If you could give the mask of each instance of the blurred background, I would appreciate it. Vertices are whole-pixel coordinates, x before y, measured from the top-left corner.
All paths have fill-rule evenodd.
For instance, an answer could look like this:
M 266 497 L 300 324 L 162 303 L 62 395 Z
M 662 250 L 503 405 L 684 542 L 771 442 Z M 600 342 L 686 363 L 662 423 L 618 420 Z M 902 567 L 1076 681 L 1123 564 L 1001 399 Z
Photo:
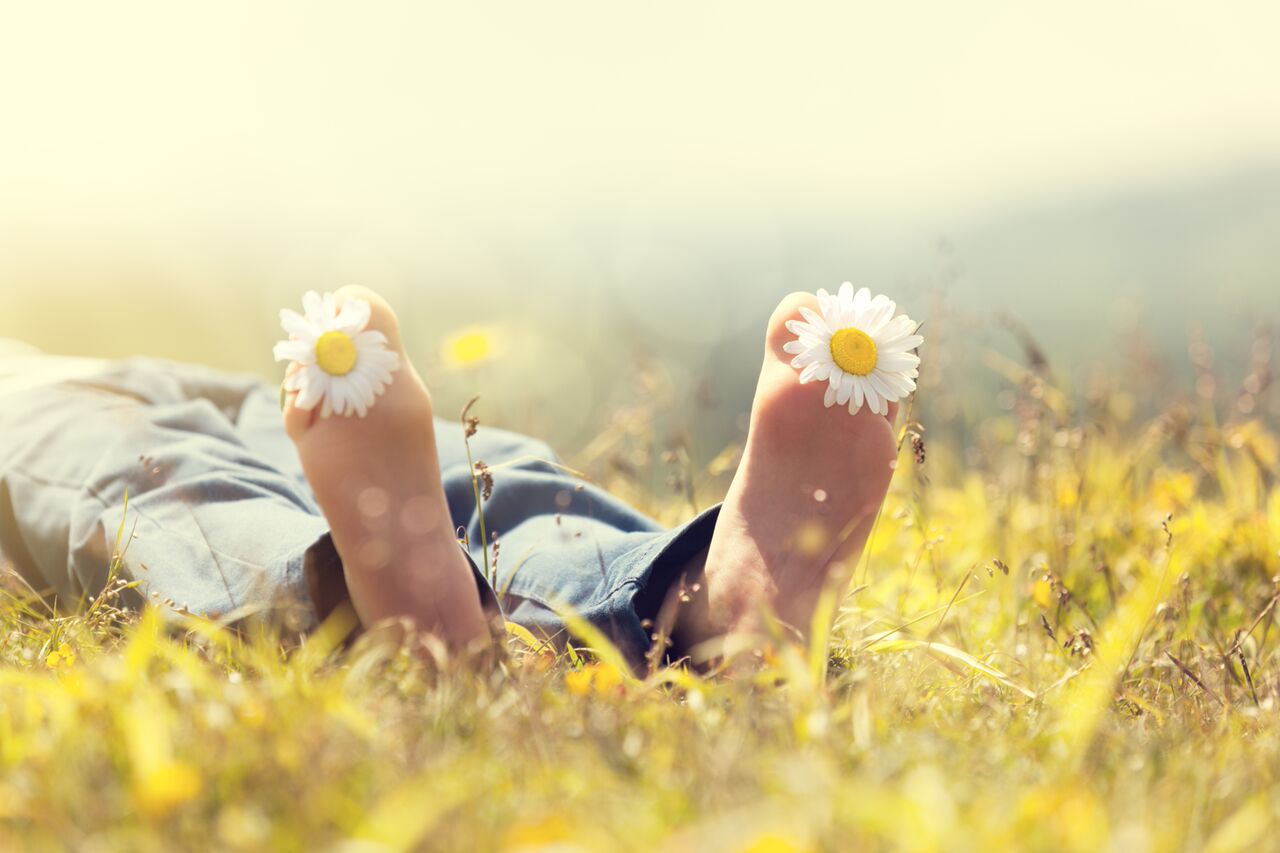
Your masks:
M 1280 298 L 1280 11 L 1274 3 L 1037 3 L 450 2 L 3 3 L 0 11 L 0 332 L 52 351 L 105 356 L 156 355 L 280 377 L 269 356 L 279 307 L 298 304 L 302 291 L 365 283 L 392 298 L 446 417 L 479 392 L 484 419 L 536 432 L 569 449 L 591 443 L 620 407 L 658 400 L 664 435 L 680 435 L 694 457 L 709 459 L 740 434 L 758 365 L 762 324 L 780 295 L 852 281 L 890 294 L 927 326 L 925 395 L 934 432 L 1000 406 L 999 357 L 1045 359 L 1062 382 L 1083 385 L 1102 374 L 1167 397 L 1194 387 L 1196 359 L 1236 383 L 1271 339 Z

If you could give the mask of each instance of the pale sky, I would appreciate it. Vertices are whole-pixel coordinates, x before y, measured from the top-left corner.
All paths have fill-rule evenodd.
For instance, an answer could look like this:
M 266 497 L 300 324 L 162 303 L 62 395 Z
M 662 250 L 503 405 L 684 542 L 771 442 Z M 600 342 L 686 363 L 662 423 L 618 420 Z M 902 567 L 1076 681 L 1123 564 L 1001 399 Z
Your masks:
M 521 223 L 609 208 L 624 217 L 748 214 L 757 207 L 834 208 L 884 221 L 945 217 L 1113 184 L 1162 181 L 1270 157 L 1280 150 L 1280 6 L 1274 3 L 1034 2 L 774 3 L 714 2 L 261 2 L 122 2 L 5 3 L 0 9 L 0 220 L 7 231 L 44 236 L 80 232 L 181 242 L 194 229 L 276 231 L 285 238 L 377 221 L 390 232 L 472 221 Z
M 837 285 L 844 268 L 797 276 L 796 247 L 779 235 L 806 222 L 853 223 L 864 241 L 882 232 L 928 235 L 1019 210 L 1144 187 L 1174 187 L 1280 159 L 1280 5 L 1273 2 L 718 2 L 695 0 L 622 3 L 603 0 L 410 2 L 56 0 L 0 3 L 0 335 L 22 335 L 50 348 L 117 355 L 140 350 L 261 369 L 281 300 L 355 281 L 384 289 L 429 329 L 512 316 L 543 306 L 604 315 L 611 298 L 665 333 L 701 346 L 757 326 L 775 292 Z M 738 253 L 765 294 L 743 312 L 724 297 Z

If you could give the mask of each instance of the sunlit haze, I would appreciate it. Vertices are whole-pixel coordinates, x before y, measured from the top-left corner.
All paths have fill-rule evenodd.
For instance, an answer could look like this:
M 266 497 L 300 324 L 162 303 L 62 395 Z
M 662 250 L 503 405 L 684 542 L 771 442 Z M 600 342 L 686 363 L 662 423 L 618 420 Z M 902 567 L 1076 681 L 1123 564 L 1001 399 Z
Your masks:
M 1271 246 L 1280 232 L 1280 65 L 1273 46 L 1280 19 L 1275 4 L 771 3 L 94 3 L 6 3 L 0 18 L 0 335 L 25 337 L 51 349 L 119 355 L 143 352 L 266 371 L 276 308 L 305 290 L 361 282 L 388 291 L 427 338 L 478 322 L 522 323 L 541 351 L 578 351 L 562 375 L 572 385 L 591 367 L 580 351 L 611 339 L 616 315 L 705 356 L 726 337 L 755 335 L 769 305 L 786 290 L 831 286 L 850 276 L 887 289 L 936 269 L 935 241 L 952 238 L 972 306 L 993 292 L 1055 342 L 1055 321 L 1087 319 L 1082 303 L 1063 301 L 1073 289 L 1117 298 L 1128 323 L 1171 287 L 1192 307 L 1208 281 L 1238 301 L 1197 315 L 1211 327 L 1253 317 L 1277 271 Z M 1181 336 L 1189 317 L 1163 306 L 1154 322 Z M 1166 249 L 1184 252 L 1175 262 L 1190 278 L 1172 281 L 1159 263 Z

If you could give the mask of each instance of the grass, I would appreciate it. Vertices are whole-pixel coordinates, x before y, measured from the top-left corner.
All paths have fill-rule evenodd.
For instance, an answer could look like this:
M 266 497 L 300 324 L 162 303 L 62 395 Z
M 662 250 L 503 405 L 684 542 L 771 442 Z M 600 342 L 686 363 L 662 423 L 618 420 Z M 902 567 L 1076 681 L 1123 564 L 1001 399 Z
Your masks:
M 1046 369 L 999 363 L 1010 381 L 1001 412 L 974 425 L 965 441 L 905 442 L 899 473 L 851 595 L 837 607 L 829 647 L 773 649 L 754 675 L 708 681 L 678 669 L 658 669 L 639 679 L 621 671 L 594 637 L 580 642 L 599 651 L 554 655 L 513 633 L 506 663 L 485 674 L 425 663 L 405 649 L 367 641 L 342 651 L 334 624 L 301 642 L 283 641 L 263 625 L 241 635 L 159 610 L 122 612 L 116 586 L 72 614 L 55 615 L 16 589 L 0 605 L 0 847 L 7 850 L 408 850 L 563 849 L 640 850 L 1239 850 L 1268 848 L 1280 834 L 1280 651 L 1274 629 L 1280 577 L 1280 500 L 1274 420 L 1263 413 L 1265 382 L 1245 404 L 1190 396 L 1139 419 L 1131 396 L 1111 387 L 1074 396 L 1052 384 Z M 616 458 L 653 455 L 644 415 L 633 411 L 596 441 L 581 466 L 667 521 L 687 515 L 686 495 L 713 496 L 732 469 L 732 449 L 697 471 L 685 452 L 671 452 L 677 498 L 655 496 Z

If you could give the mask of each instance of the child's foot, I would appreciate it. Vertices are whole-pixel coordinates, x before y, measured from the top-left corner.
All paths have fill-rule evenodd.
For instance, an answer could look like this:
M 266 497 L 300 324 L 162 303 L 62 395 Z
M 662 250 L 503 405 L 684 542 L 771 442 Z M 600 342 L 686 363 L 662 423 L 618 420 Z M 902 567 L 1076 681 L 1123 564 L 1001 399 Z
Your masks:
M 718 518 L 705 565 L 705 610 L 685 643 L 725 636 L 741 638 L 762 628 L 760 617 L 767 608 L 796 637 L 806 637 L 821 593 L 829 588 L 841 595 L 846 590 L 892 476 L 897 453 L 893 424 L 898 406 L 890 404 L 888 416 L 875 415 L 865 407 L 852 417 L 845 406 L 824 407 L 825 381 L 801 385 L 783 345 L 795 337 L 784 328 L 787 320 L 800 319 L 799 307 L 818 308 L 815 296 L 798 292 L 785 298 L 768 321 L 763 368 L 758 382 L 744 455 Z
M 466 649 L 486 642 L 489 635 L 471 569 L 457 541 L 443 491 L 433 428 L 431 399 L 427 389 L 406 357 L 394 313 L 382 298 L 366 288 L 346 287 L 335 293 L 339 306 L 347 299 L 364 299 L 372 309 L 368 328 L 385 333 L 389 348 L 400 354 L 401 367 L 365 417 L 320 416 L 320 405 L 309 411 L 294 407 L 294 394 L 285 403 L 284 428 L 297 447 L 304 471 L 329 524 L 356 613 L 367 628 L 386 618 L 408 617 L 419 630 L 438 636 L 456 649 Z

